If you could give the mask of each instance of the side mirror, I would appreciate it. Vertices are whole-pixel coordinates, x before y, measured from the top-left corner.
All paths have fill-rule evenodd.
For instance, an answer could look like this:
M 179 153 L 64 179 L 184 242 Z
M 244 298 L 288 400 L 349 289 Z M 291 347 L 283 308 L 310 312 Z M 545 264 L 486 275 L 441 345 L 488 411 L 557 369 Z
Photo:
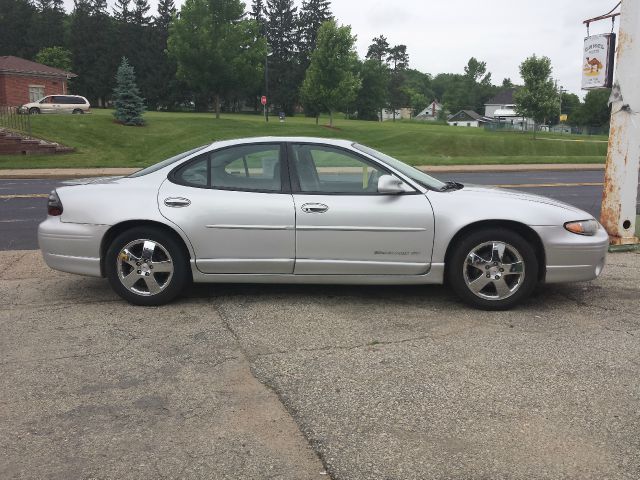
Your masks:
M 391 175 L 381 175 L 378 180 L 378 192 L 384 194 L 399 194 L 414 191 L 401 180 Z

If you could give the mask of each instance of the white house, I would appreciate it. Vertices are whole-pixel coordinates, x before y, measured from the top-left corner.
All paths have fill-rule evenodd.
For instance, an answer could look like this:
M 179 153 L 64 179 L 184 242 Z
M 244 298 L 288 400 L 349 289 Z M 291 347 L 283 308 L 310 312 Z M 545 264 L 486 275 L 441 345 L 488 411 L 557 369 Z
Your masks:
M 458 127 L 479 127 L 490 120 L 484 117 L 483 117 L 474 111 L 470 110 L 461 110 L 455 114 L 450 116 L 447 121 L 448 125 Z
M 395 110 L 395 120 L 406 120 L 411 119 L 411 108 L 407 107 L 403 107 Z M 394 113 L 393 109 L 382 109 L 382 116 L 381 121 L 388 121 L 394 119 Z
M 426 121 L 434 121 L 438 119 L 438 116 L 442 109 L 442 104 L 439 103 L 437 99 L 431 102 L 431 104 L 417 114 L 414 118 L 415 120 Z
M 485 117 L 489 118 L 500 124 L 505 124 L 516 130 L 529 130 L 534 127 L 534 123 L 532 119 L 520 116 L 516 111 L 516 107 L 514 98 L 515 88 L 508 88 L 500 92 L 485 104 Z

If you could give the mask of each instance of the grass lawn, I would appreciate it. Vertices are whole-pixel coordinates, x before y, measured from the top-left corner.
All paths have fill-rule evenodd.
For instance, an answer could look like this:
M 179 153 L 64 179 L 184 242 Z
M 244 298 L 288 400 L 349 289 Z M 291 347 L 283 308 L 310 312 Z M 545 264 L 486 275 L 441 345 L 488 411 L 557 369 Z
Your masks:
M 453 127 L 412 122 L 380 123 L 338 119 L 333 130 L 323 126 L 324 118 L 317 127 L 314 120 L 298 115 L 281 124 L 275 116 L 267 125 L 262 116 L 225 114 L 219 121 L 212 114 L 148 112 L 145 116 L 147 127 L 127 127 L 113 123 L 112 111 L 96 109 L 89 115 L 44 115 L 31 117 L 34 136 L 59 142 L 76 148 L 76 153 L 51 156 L 0 156 L 0 168 L 124 167 L 143 167 L 194 147 L 222 139 L 269 135 L 277 136 L 294 135 L 350 139 L 373 147 L 413 165 L 510 164 L 539 163 L 604 163 L 608 144 L 589 140 L 606 140 L 606 137 L 584 137 L 564 135 L 558 138 L 570 140 L 582 139 L 586 141 L 533 141 L 530 133 L 502 132 L 487 132 L 482 129 Z

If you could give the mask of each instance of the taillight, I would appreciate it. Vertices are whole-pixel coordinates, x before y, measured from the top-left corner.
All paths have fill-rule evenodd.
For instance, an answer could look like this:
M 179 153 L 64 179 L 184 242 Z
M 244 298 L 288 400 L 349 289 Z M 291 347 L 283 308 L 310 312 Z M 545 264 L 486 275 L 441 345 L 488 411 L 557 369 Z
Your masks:
M 60 216 L 63 211 L 63 207 L 58 195 L 55 189 L 50 194 L 48 198 L 48 215 L 53 216 Z

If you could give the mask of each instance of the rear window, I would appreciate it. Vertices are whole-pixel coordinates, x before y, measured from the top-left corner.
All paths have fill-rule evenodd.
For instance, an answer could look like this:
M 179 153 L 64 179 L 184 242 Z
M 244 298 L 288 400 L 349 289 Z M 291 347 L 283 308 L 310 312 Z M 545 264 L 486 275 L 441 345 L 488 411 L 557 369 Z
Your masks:
M 181 160 L 203 149 L 209 145 L 204 145 L 174 156 L 164 160 L 160 162 L 138 171 L 128 176 L 128 178 L 133 178 L 143 176 L 152 173 L 172 164 Z

